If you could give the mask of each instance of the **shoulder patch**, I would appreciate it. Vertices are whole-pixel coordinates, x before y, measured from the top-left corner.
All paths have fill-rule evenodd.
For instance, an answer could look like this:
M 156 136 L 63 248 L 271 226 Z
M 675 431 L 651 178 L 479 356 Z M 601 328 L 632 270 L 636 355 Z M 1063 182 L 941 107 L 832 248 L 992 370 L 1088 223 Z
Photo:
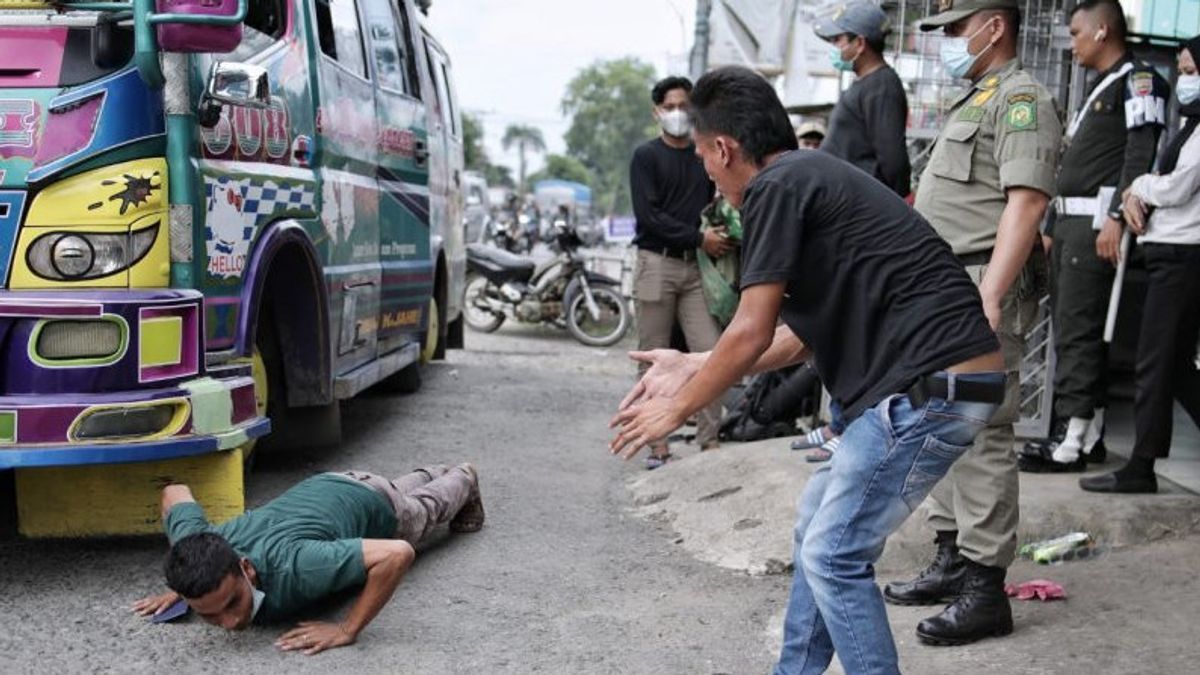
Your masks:
M 1139 96 L 1146 96 L 1152 94 L 1154 87 L 1154 77 L 1152 72 L 1134 72 L 1130 77 L 1130 87 L 1133 94 Z
M 1006 100 L 1007 108 L 1005 119 L 1009 129 L 1016 131 L 1036 130 L 1037 126 L 1037 96 L 1032 93 L 1021 92 L 1009 95 Z

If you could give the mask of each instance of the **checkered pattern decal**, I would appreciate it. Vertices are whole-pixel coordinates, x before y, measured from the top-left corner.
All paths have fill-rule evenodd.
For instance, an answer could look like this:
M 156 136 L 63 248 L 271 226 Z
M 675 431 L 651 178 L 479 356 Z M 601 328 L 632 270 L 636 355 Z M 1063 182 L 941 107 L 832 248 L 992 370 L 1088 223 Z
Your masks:
M 312 212 L 314 208 L 315 192 L 312 184 L 282 182 L 277 184 L 273 181 L 267 180 L 259 183 L 250 178 L 236 179 L 225 177 L 216 178 L 205 176 L 205 196 L 209 212 L 213 207 L 213 195 L 215 186 L 230 187 L 237 187 L 243 199 L 241 210 L 243 214 L 255 216 L 255 220 L 273 214 L 299 211 Z

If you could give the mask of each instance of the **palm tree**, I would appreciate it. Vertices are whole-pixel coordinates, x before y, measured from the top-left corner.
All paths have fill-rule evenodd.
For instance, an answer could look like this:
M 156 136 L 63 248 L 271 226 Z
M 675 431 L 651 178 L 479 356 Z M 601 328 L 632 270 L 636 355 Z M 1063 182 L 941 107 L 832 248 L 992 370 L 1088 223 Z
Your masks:
M 518 179 L 519 179 L 518 192 L 525 193 L 526 169 L 526 151 L 544 152 L 546 148 L 541 130 L 535 127 L 515 124 L 508 126 L 502 139 L 502 147 L 507 150 L 516 145 L 519 158 Z

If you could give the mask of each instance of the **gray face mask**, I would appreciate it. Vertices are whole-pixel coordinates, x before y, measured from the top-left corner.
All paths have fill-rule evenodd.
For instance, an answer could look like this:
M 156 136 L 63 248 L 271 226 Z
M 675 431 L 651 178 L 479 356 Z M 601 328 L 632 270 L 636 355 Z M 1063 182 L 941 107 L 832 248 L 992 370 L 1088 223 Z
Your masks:
M 255 587 L 243 570 L 243 574 L 249 584 L 250 583 L 252 591 L 252 619 L 256 616 L 260 609 L 265 598 L 265 593 L 256 587 Z

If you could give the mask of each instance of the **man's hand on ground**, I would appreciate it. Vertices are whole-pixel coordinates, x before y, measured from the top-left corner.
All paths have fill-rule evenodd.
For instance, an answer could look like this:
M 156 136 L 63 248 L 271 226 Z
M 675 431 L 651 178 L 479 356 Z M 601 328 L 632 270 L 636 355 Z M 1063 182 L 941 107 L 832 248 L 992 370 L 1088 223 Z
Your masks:
M 709 228 L 703 232 L 702 248 L 710 257 L 719 258 L 727 254 L 736 246 L 736 242 L 728 238 L 723 228 Z
M 277 647 L 283 651 L 301 651 L 306 655 L 313 655 L 325 650 L 350 645 L 356 641 L 356 635 L 340 624 L 317 622 L 301 622 L 296 627 L 282 635 L 275 643 Z
M 686 416 L 680 412 L 674 399 L 667 397 L 659 397 L 637 404 L 619 412 L 613 421 L 613 426 L 620 426 L 620 430 L 616 438 L 610 443 L 610 451 L 627 460 L 635 456 L 641 448 L 655 441 L 666 438 L 671 432 L 679 428 L 686 420 Z
M 687 355 L 675 350 L 665 349 L 659 349 L 650 351 L 634 351 L 629 353 L 630 358 L 641 363 L 650 364 L 650 366 L 619 405 L 618 410 L 624 410 L 637 403 L 664 396 L 669 397 L 675 395 L 691 378 L 699 368 L 700 359 L 694 358 L 699 355 Z M 616 418 L 610 423 L 610 427 L 616 426 Z
M 150 596 L 137 601 L 132 606 L 132 611 L 141 616 L 146 616 L 157 615 L 164 611 L 179 600 L 181 596 L 173 591 L 169 591 L 159 595 Z

